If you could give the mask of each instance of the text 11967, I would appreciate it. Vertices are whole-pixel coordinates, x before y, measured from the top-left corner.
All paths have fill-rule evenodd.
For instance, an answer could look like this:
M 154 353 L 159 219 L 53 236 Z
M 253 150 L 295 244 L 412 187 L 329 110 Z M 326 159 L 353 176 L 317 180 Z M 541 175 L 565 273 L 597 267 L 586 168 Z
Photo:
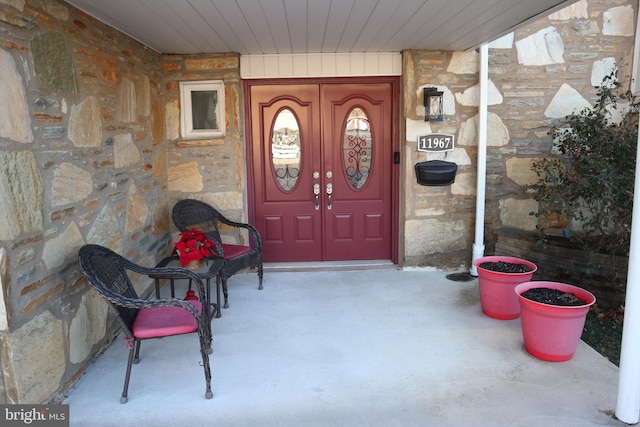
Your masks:
M 418 137 L 418 151 L 433 152 L 437 152 L 450 151 L 454 149 L 454 135 L 446 134 L 430 134 L 426 135 L 422 135 Z

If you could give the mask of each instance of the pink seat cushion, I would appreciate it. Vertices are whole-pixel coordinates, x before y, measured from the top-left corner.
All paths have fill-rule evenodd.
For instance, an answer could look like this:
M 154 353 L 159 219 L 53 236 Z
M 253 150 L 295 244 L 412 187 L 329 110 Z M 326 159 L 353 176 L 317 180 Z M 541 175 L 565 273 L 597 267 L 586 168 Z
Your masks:
M 241 245 L 226 244 L 222 244 L 225 259 L 229 259 L 249 252 L 251 249 L 250 247 Z
M 175 335 L 189 333 L 197 331 L 198 327 L 197 321 L 192 313 L 180 307 L 173 306 L 168 307 L 146 308 L 140 309 L 133 325 L 132 332 L 133 336 L 140 339 L 144 339 Z M 200 301 L 188 301 L 192 304 L 200 311 L 202 310 L 202 305 Z

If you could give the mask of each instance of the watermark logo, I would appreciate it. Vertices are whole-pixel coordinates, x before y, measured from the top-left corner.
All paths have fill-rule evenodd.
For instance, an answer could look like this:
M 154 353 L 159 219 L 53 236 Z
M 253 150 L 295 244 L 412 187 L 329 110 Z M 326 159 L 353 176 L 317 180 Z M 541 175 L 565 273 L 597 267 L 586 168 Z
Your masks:
M 50 427 L 69 427 L 69 405 L 62 404 L 60 405 L 0 405 L 0 425 L 4 427 L 25 426 Z

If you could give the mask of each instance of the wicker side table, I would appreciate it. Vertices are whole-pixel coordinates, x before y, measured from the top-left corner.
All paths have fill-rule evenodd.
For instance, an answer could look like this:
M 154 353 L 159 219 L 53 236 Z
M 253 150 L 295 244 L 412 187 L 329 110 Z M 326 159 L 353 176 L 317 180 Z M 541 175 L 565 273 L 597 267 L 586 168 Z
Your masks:
M 221 317 L 221 281 L 219 277 L 219 273 L 225 259 L 219 258 L 208 259 L 202 268 L 195 270 L 191 270 L 199 276 L 205 283 L 206 303 L 202 305 L 208 308 L 207 313 L 210 319 L 212 305 L 215 319 Z M 156 268 L 165 267 L 181 267 L 177 255 L 172 255 L 161 260 L 156 266 Z M 210 282 L 212 278 L 216 278 L 216 304 L 211 304 L 211 289 Z M 154 277 L 155 283 L 156 297 L 159 298 L 160 288 L 159 277 Z M 174 282 L 174 278 L 170 278 L 171 293 L 171 297 L 175 298 Z

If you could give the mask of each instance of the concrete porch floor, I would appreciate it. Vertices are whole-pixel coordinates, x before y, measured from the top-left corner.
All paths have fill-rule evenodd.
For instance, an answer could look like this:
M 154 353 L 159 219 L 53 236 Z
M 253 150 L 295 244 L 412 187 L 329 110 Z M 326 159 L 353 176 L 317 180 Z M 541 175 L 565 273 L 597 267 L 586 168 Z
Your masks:
M 292 426 L 401 426 L 626 426 L 612 416 L 616 403 L 618 368 L 581 341 L 573 360 L 556 363 L 543 361 L 530 356 L 523 347 L 519 320 L 501 321 L 482 315 L 476 281 L 458 282 L 446 279 L 448 272 L 424 269 L 373 268 L 368 270 L 296 272 L 266 270 L 263 291 L 257 290 L 257 276 L 253 273 L 234 276 L 229 282 L 230 306 L 219 319 L 213 319 L 214 347 L 211 356 L 213 399 L 204 400 L 205 385 L 197 338 L 194 334 L 147 341 L 142 343 L 140 364 L 133 366 L 128 404 L 120 403 L 128 350 L 120 337 L 92 364 L 63 402 L 70 405 L 71 426 Z

